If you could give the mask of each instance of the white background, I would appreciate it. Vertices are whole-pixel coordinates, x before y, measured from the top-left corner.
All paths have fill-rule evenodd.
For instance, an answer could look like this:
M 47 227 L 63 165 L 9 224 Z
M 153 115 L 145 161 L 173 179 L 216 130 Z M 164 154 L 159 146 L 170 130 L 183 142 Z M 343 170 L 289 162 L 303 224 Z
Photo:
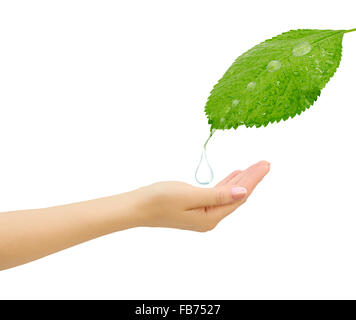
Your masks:
M 116 194 L 160 180 L 179 180 L 194 184 L 194 171 L 209 129 L 203 109 L 210 90 L 236 57 L 257 43 L 285 31 L 298 28 L 349 29 L 356 27 L 354 1 L 181 1 L 72 1 L 0 1 L 0 211 L 43 207 Z M 251 128 L 217 132 L 209 145 L 208 154 L 216 176 L 215 182 L 234 170 L 264 159 L 271 161 L 271 171 L 246 204 L 220 224 L 214 231 L 203 234 L 177 230 L 140 228 L 113 234 L 78 246 L 29 264 L 0 272 L 0 298 L 202 298 L 248 299 L 253 298 L 356 298 L 356 195 L 355 116 L 356 33 L 345 34 L 343 58 L 339 69 L 314 106 L 299 117 L 263 128 Z

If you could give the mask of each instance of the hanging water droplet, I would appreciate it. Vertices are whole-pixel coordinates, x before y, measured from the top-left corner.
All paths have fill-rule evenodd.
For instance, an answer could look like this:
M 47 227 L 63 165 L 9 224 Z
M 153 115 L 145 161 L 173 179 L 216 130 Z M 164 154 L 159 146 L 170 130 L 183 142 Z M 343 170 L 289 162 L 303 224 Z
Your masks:
M 200 161 L 197 168 L 195 173 L 195 177 L 196 181 L 200 184 L 205 185 L 209 184 L 213 179 L 213 171 L 208 162 L 206 154 L 206 150 L 207 149 L 203 148 L 201 156 Z
M 306 41 L 305 41 L 298 44 L 293 48 L 292 53 L 295 56 L 302 56 L 308 54 L 311 50 L 312 48 L 310 43 Z
M 256 86 L 256 82 L 252 82 L 248 83 L 248 84 L 246 88 L 248 91 L 253 91 L 254 90 Z
M 210 134 L 208 138 L 204 144 L 200 160 L 195 172 L 195 177 L 196 181 L 200 184 L 205 185 L 209 184 L 213 179 L 214 176 L 213 171 L 207 159 L 206 152 L 206 148 L 207 144 L 212 136 L 216 130 L 212 129 Z
M 276 60 L 273 60 L 269 62 L 267 66 L 267 70 L 270 72 L 274 72 L 280 69 L 282 65 L 280 61 Z

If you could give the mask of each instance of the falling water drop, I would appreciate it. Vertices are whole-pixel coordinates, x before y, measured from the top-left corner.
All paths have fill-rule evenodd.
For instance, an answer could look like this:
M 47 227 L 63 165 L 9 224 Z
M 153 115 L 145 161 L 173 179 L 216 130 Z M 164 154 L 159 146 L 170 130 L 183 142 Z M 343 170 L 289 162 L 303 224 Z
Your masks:
M 215 131 L 216 130 L 212 130 L 211 133 L 208 138 L 204 145 L 199 163 L 195 172 L 195 178 L 198 183 L 203 185 L 207 185 L 208 184 L 212 181 L 214 176 L 213 171 L 208 161 L 206 154 L 206 146 L 211 137 Z
M 200 184 L 205 185 L 209 184 L 213 179 L 213 171 L 209 164 L 206 156 L 206 152 L 205 147 L 202 152 L 200 161 L 195 173 L 195 177 L 196 181 Z

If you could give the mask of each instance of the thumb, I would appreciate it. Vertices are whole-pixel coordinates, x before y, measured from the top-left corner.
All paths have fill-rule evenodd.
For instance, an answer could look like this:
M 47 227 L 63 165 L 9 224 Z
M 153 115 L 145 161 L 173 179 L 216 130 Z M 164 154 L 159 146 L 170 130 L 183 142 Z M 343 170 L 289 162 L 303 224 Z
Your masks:
M 196 190 L 191 193 L 191 203 L 192 207 L 220 206 L 229 204 L 243 199 L 247 196 L 247 192 L 246 188 L 237 186 L 233 186 L 225 186 L 210 188 L 195 188 Z

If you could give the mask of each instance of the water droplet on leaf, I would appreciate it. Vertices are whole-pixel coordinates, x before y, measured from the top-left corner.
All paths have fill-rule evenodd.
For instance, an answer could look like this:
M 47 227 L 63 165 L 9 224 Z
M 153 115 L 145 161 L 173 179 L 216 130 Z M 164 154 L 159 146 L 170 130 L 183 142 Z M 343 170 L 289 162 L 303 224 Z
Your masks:
M 239 103 L 240 101 L 237 99 L 236 99 L 232 101 L 232 107 L 236 107 Z
M 294 56 L 298 56 L 297 57 L 306 55 L 307 54 L 311 51 L 312 48 L 309 42 L 305 41 L 298 44 L 294 47 L 292 52 Z
M 282 65 L 280 61 L 276 60 L 273 60 L 269 62 L 267 66 L 267 70 L 270 72 L 274 72 L 280 69 Z
M 253 91 L 254 90 L 256 86 L 256 82 L 250 82 L 249 84 L 248 82 L 247 89 L 249 91 Z

